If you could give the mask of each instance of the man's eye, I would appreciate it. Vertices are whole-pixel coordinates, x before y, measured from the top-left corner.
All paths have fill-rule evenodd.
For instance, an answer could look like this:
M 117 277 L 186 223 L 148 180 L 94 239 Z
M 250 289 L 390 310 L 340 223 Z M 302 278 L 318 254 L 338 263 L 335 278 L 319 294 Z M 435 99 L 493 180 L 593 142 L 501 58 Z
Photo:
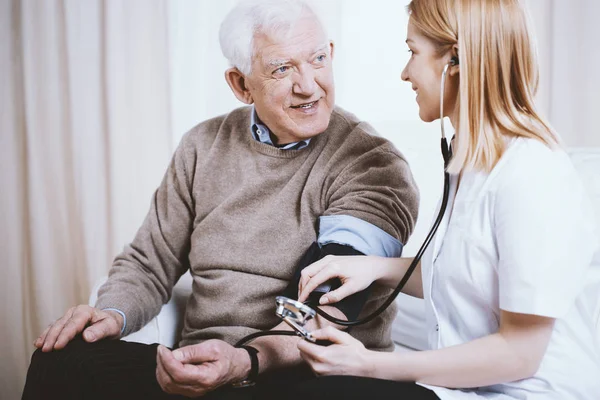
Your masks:
M 285 73 L 290 68 L 286 66 L 282 66 L 278 68 L 274 71 L 274 73 L 281 74 Z
M 326 55 L 321 55 L 316 58 L 316 59 L 318 62 L 322 62 L 325 61 L 326 57 Z

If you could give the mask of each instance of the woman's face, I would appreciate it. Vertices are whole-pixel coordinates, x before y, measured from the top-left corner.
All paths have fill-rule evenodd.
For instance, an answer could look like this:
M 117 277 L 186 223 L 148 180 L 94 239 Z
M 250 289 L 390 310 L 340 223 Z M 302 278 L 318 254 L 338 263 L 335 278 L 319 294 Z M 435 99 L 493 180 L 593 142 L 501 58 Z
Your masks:
M 402 79 L 412 84 L 412 88 L 416 93 L 416 98 L 419 108 L 419 117 L 426 122 L 432 122 L 440 117 L 440 88 L 443 69 L 450 61 L 451 56 L 450 52 L 440 57 L 436 52 L 435 44 L 429 39 L 422 35 L 409 19 L 406 44 L 407 42 L 411 56 L 401 75 Z M 458 90 L 458 66 L 449 67 L 447 74 L 444 102 L 444 116 L 452 115 L 456 102 Z

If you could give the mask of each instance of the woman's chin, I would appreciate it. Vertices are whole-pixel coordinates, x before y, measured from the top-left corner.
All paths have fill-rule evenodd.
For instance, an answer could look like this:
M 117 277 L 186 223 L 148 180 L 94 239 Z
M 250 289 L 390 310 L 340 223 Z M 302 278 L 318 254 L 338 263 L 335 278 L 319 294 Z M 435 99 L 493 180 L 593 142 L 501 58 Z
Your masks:
M 424 112 L 422 109 L 420 109 L 419 114 L 419 116 L 422 121 L 427 123 L 432 122 L 439 118 L 439 116 L 436 116 L 431 113 Z

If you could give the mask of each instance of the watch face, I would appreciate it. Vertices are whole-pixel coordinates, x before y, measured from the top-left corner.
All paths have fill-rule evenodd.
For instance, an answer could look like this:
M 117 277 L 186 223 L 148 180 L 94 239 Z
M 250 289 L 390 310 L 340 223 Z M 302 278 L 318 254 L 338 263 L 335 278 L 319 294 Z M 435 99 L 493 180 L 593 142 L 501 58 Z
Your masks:
M 254 386 L 255 384 L 255 382 L 248 379 L 247 379 L 240 382 L 234 383 L 233 382 L 232 387 L 237 388 L 241 388 Z
M 239 346 L 239 348 L 246 350 L 250 358 L 250 370 L 249 374 L 247 378 L 239 382 L 231 384 L 233 388 L 241 388 L 253 386 L 255 385 L 255 380 L 258 375 L 259 369 L 258 350 L 251 346 Z

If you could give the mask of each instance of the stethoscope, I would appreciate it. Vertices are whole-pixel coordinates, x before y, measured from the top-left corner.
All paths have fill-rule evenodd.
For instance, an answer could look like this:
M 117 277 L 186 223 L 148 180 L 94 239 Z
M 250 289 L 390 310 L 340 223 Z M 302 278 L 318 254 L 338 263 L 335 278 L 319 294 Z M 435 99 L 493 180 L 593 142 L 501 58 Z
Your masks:
M 446 170 L 452 156 L 450 148 L 447 143 L 444 126 L 444 96 L 447 71 L 450 66 L 458 65 L 458 58 L 452 57 L 451 61 L 445 65 L 442 73 L 440 89 L 440 113 L 441 135 L 441 151 L 444 162 L 444 184 L 442 202 L 437 216 L 431 229 L 404 275 L 394 290 L 380 307 L 372 313 L 360 319 L 353 321 L 342 320 L 328 314 L 319 308 L 314 309 L 303 303 L 283 296 L 277 296 L 276 301 L 276 315 L 289 325 L 294 331 L 274 330 L 257 332 L 247 336 L 238 341 L 234 346 L 239 347 L 258 337 L 272 335 L 280 335 L 299 336 L 311 342 L 318 343 L 305 327 L 306 323 L 318 314 L 327 320 L 340 326 L 351 327 L 366 324 L 377 317 L 393 303 L 408 281 L 421 260 L 422 256 L 434 237 L 443 218 L 448 202 L 449 197 L 450 179 L 449 174 Z

